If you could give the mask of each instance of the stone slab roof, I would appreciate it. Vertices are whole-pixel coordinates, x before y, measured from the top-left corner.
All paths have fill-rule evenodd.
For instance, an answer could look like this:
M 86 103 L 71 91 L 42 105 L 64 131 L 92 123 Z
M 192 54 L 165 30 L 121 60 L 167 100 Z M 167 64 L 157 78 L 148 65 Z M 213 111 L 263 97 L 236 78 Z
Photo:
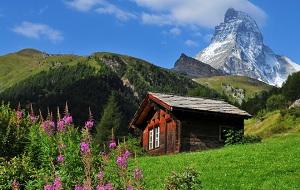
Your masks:
M 174 95 L 170 94 L 156 93 L 149 92 L 150 98 L 151 99 L 155 100 L 156 99 L 161 101 L 165 104 L 161 106 L 163 106 L 168 105 L 170 110 L 180 109 L 184 109 L 213 112 L 218 113 L 225 114 L 229 114 L 242 116 L 248 118 L 252 117 L 251 116 L 251 115 L 245 111 L 224 101 L 195 97 L 187 97 Z

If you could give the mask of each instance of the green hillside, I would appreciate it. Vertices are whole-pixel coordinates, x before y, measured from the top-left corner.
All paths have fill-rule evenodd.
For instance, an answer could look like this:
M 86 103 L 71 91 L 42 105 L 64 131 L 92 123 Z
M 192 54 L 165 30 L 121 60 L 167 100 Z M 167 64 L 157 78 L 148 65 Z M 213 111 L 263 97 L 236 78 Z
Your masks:
M 243 100 L 247 100 L 255 94 L 256 94 L 264 90 L 269 91 L 272 87 L 272 86 L 252 78 L 240 76 L 214 76 L 216 77 L 204 78 L 198 78 L 193 80 L 199 83 L 215 90 L 221 94 L 223 94 L 229 97 L 229 100 L 239 102 L 239 105 L 242 101 Z
M 20 101 L 21 107 L 29 109 L 31 102 L 36 112 L 41 109 L 43 113 L 47 113 L 47 107 L 51 112 L 56 113 L 56 106 L 63 107 L 67 101 L 76 120 L 75 124 L 80 125 L 86 118 L 86 114 L 89 107 L 92 109 L 96 122 L 100 121 L 102 113 L 111 94 L 115 94 L 123 116 L 122 123 L 123 128 L 126 128 L 137 107 L 148 91 L 155 91 L 185 95 L 189 95 L 192 91 L 194 95 L 210 97 L 216 98 L 221 96 L 217 92 L 195 82 L 188 78 L 181 76 L 166 69 L 159 67 L 140 59 L 124 55 L 116 54 L 105 52 L 94 53 L 88 56 L 62 55 L 58 54 L 54 55 L 48 54 L 32 49 L 26 49 L 15 53 L 9 54 L 1 57 L 1 67 L 5 68 L 6 72 L 2 72 L 0 80 L 1 87 L 0 100 L 9 101 L 12 107 L 16 108 Z
M 78 56 L 70 54 L 66 55 L 54 54 L 49 54 L 33 49 L 25 49 L 18 52 L 5 55 L 0 57 L 0 92 L 4 91 L 5 89 L 14 85 L 30 76 L 37 74 L 42 71 L 46 71 L 52 68 L 56 68 L 60 66 L 67 65 L 73 65 L 79 62 L 86 62 L 89 58 L 85 56 Z M 97 65 L 90 60 L 89 64 L 96 66 Z
M 245 134 L 259 136 L 265 139 L 268 138 L 283 134 L 286 135 L 295 133 L 300 131 L 300 127 L 299 108 L 297 112 L 297 114 L 292 113 L 286 114 L 282 113 L 285 111 L 278 111 L 268 112 L 264 115 L 260 117 L 256 117 L 245 121 Z M 293 110 L 289 110 L 289 112 L 293 112 Z

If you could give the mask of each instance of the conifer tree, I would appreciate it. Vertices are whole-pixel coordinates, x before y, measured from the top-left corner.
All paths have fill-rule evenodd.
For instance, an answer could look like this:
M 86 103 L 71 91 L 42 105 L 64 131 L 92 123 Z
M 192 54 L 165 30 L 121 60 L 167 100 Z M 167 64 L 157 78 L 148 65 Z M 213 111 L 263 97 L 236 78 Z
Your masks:
M 115 92 L 113 91 L 109 98 L 108 102 L 106 105 L 101 118 L 100 122 L 97 126 L 96 128 L 97 132 L 95 138 L 95 143 L 101 146 L 104 144 L 108 144 L 108 143 L 110 139 L 112 128 L 113 128 L 116 134 L 117 135 L 119 131 L 122 119 L 122 117 L 119 106 L 118 105 Z

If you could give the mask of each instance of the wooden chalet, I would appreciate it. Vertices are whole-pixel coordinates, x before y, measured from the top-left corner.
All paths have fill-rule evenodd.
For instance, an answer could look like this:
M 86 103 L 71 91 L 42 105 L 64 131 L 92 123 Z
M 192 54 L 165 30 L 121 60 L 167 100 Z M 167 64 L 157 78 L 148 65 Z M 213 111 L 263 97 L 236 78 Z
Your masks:
M 186 97 L 174 95 L 158 93 L 149 93 L 143 101 L 134 116 L 129 126 L 131 128 L 141 136 L 141 143 L 147 152 L 156 155 L 170 154 L 189 151 L 203 150 L 207 149 L 220 147 L 224 145 L 224 129 L 231 129 L 236 131 L 244 129 L 244 119 L 248 119 L 252 116 L 246 112 L 240 109 L 223 101 L 193 97 Z

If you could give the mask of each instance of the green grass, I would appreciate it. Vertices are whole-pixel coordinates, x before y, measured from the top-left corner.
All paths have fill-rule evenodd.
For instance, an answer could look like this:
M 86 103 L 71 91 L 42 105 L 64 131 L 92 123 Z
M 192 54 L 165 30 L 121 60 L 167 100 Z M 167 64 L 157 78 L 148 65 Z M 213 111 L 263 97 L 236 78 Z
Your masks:
M 300 189 L 300 164 L 299 160 L 300 156 L 300 133 L 286 136 L 281 136 L 267 140 L 262 143 L 254 144 L 229 146 L 219 149 L 190 153 L 185 153 L 167 156 L 149 157 L 143 157 L 139 158 L 139 165 L 144 173 L 146 184 L 146 189 L 164 189 L 167 177 L 171 175 L 173 171 L 180 172 L 184 168 L 188 166 L 193 168 L 201 172 L 201 180 L 203 185 L 203 189 L 277 189 Z
M 296 133 L 300 131 L 300 118 L 287 114 L 284 116 L 281 115 L 279 110 L 271 112 L 269 112 L 263 115 L 262 119 L 258 118 L 260 117 L 255 117 L 251 119 L 246 120 L 245 123 L 245 134 L 250 135 L 259 136 L 263 138 L 264 139 L 271 138 L 278 135 L 280 136 L 285 135 Z
M 245 134 L 250 135 L 260 135 L 263 139 L 262 143 L 228 146 L 218 149 L 189 153 L 183 153 L 174 155 L 151 157 L 143 157 L 139 158 L 139 165 L 144 173 L 146 184 L 146 189 L 164 189 L 168 176 L 172 175 L 172 171 L 178 172 L 182 171 L 185 167 L 191 167 L 201 172 L 201 179 L 204 189 L 239 189 L 300 189 L 300 118 L 287 114 L 282 117 L 279 111 L 265 113 L 262 120 L 257 117 L 245 121 Z
M 246 101 L 249 97 L 251 97 L 255 94 L 260 92 L 263 90 L 269 90 L 273 87 L 269 85 L 260 81 L 248 77 L 238 76 L 217 76 L 213 77 L 205 78 L 200 78 L 194 79 L 195 81 L 199 83 L 215 90 L 221 94 L 225 91 L 222 87 L 222 83 L 229 85 L 233 86 L 232 87 L 246 90 L 245 97 Z

